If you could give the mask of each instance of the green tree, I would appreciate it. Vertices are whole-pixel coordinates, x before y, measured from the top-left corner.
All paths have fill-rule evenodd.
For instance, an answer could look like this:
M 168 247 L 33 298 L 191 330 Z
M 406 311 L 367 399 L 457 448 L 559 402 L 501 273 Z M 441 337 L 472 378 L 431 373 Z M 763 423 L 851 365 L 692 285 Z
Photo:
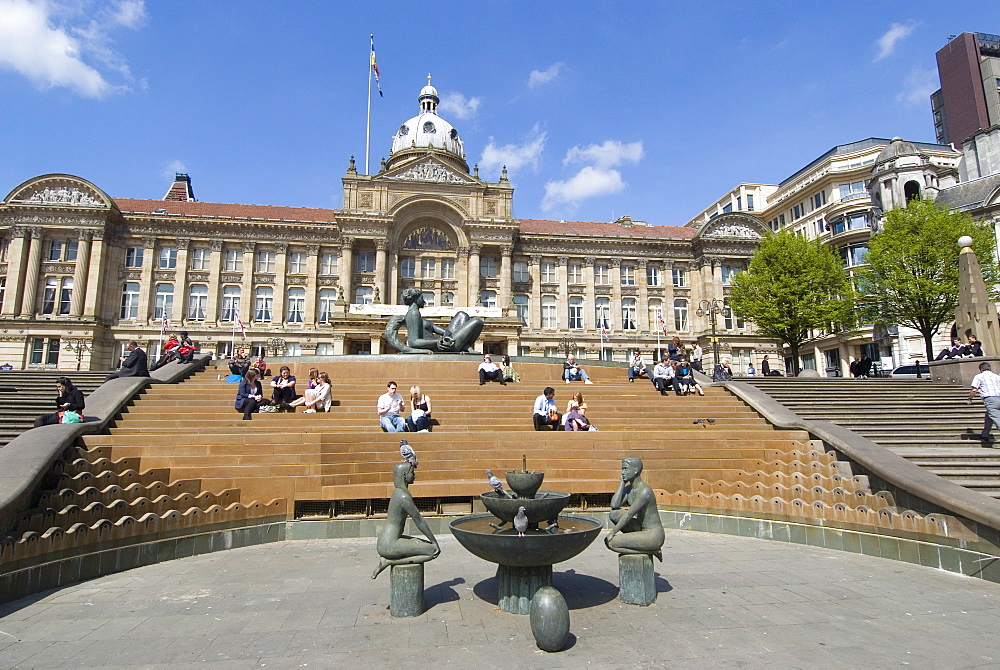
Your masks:
M 754 253 L 747 272 L 738 274 L 733 281 L 729 303 L 736 314 L 755 323 L 760 334 L 787 343 L 791 350 L 795 375 L 799 373 L 799 350 L 803 344 L 822 332 L 834 332 L 842 330 L 853 322 L 854 293 L 840 258 L 820 242 L 808 240 L 791 232 L 783 231 L 766 236 Z
M 865 259 L 866 266 L 858 272 L 858 289 L 866 295 L 861 301 L 861 316 L 867 320 L 887 325 L 906 325 L 920 332 L 924 340 L 927 360 L 934 359 L 932 339 L 942 325 L 953 321 L 959 298 L 958 238 L 966 234 L 974 239 L 973 249 L 979 260 L 987 287 L 994 287 L 998 278 L 995 257 L 995 235 L 987 225 L 974 222 L 966 213 L 952 212 L 928 200 L 915 200 L 909 202 L 906 207 L 890 210 L 884 215 L 881 231 L 872 236 Z

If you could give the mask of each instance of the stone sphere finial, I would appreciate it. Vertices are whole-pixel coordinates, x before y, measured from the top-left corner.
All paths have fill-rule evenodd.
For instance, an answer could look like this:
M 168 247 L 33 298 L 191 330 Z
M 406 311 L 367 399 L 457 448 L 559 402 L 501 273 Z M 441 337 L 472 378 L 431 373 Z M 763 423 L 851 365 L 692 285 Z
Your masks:
M 971 247 L 973 243 L 973 238 L 970 236 L 963 236 L 958 239 L 958 245 L 962 248 Z

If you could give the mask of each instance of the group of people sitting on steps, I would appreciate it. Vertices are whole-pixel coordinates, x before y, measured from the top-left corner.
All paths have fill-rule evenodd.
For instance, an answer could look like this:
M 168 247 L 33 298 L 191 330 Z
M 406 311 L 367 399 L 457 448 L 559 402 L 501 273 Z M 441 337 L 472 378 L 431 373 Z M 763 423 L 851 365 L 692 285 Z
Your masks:
M 967 344 L 963 344 L 961 338 L 956 337 L 952 339 L 952 345 L 942 350 L 934 360 L 940 360 L 957 358 L 978 357 L 984 356 L 982 345 L 978 340 L 975 335 L 969 335 Z
M 597 427 L 591 424 L 586 416 L 587 404 L 584 400 L 583 394 L 579 392 L 573 395 L 568 404 L 565 413 L 560 414 L 554 401 L 555 389 L 547 386 L 534 402 L 532 419 L 535 431 L 542 431 L 546 426 L 556 431 L 598 431 Z
M 243 412 L 243 420 L 251 420 L 254 412 L 295 412 L 295 407 L 305 406 L 305 413 L 327 412 L 332 404 L 331 386 L 329 375 L 314 368 L 309 369 L 307 385 L 303 395 L 298 395 L 296 391 L 296 377 L 292 375 L 289 366 L 283 366 L 269 384 L 272 389 L 271 398 L 265 398 L 260 379 L 260 371 L 255 366 L 248 369 L 239 384 L 234 407 L 239 412 Z
M 634 382 L 635 378 L 646 376 L 661 395 L 668 395 L 668 389 L 672 389 L 676 395 L 687 395 L 696 391 L 701 397 L 705 395 L 704 390 L 694 377 L 695 368 L 688 360 L 685 355 L 679 354 L 677 360 L 670 359 L 669 354 L 664 354 L 659 362 L 651 370 L 646 366 L 640 353 L 635 351 L 628 370 L 629 383 Z
M 421 388 L 415 385 L 410 388 L 410 402 L 405 404 L 401 395 L 396 391 L 397 385 L 394 380 L 387 383 L 387 392 L 378 398 L 376 407 L 381 428 L 388 433 L 411 432 L 429 432 L 432 424 L 431 409 L 431 401 L 428 395 L 422 392 Z M 408 403 L 409 412 L 405 411 Z

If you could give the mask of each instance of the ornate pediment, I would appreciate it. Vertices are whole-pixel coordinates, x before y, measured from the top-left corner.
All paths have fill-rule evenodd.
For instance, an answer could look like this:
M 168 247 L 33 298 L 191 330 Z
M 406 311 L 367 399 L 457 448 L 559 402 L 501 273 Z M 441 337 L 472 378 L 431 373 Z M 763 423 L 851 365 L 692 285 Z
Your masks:
M 70 175 L 56 174 L 32 179 L 16 188 L 5 201 L 12 204 L 51 205 L 65 207 L 84 207 L 107 208 L 111 205 L 110 198 L 94 185 L 82 179 Z
M 755 217 L 743 214 L 725 214 L 710 221 L 699 231 L 697 237 L 726 238 L 737 240 L 760 240 L 764 235 L 765 230 L 762 223 Z
M 438 183 L 469 184 L 477 183 L 471 177 L 464 175 L 441 163 L 431 158 L 426 158 L 418 162 L 406 165 L 394 173 L 387 174 L 382 178 L 389 180 L 414 181 Z

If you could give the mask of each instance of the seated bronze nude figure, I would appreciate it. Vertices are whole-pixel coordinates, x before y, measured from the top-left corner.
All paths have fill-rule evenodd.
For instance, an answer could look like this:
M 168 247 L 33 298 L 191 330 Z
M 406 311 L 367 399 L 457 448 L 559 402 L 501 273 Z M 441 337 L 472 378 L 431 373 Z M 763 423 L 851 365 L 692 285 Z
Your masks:
M 654 492 L 650 486 L 641 479 L 643 464 L 639 457 L 628 457 L 622 460 L 621 482 L 611 501 L 610 521 L 615 524 L 605 539 L 605 543 L 608 548 L 620 554 L 645 554 L 654 555 L 662 562 L 661 548 L 665 540 L 665 533 L 659 516 Z M 627 510 L 622 509 L 623 504 L 629 505 Z
M 465 311 L 458 311 L 445 329 L 422 317 L 420 310 L 425 304 L 422 292 L 415 288 L 405 289 L 402 296 L 403 303 L 409 306 L 406 314 L 391 317 L 385 328 L 385 337 L 388 343 L 403 353 L 476 353 L 473 347 L 483 328 L 484 320 L 470 316 Z M 400 341 L 398 331 L 404 323 L 406 327 L 407 339 L 405 344 Z
M 381 561 L 372 574 L 372 580 L 387 567 L 394 565 L 402 565 L 424 563 L 437 557 L 440 553 L 439 545 L 417 508 L 408 487 L 415 479 L 415 469 L 411 462 L 400 462 L 395 465 L 393 476 L 395 488 L 389 502 L 385 524 L 377 539 L 376 549 Z M 427 539 L 412 537 L 403 534 L 407 517 L 411 518 Z

